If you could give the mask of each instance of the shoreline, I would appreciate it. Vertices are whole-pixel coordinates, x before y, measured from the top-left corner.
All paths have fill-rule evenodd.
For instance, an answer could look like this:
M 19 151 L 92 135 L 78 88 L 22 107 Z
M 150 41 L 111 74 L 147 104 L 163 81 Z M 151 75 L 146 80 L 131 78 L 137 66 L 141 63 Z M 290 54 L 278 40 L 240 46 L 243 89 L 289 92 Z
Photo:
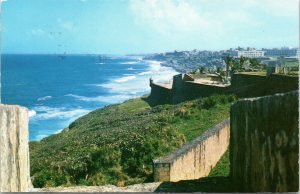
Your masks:
M 127 101 L 138 98 L 142 98 L 142 97 L 150 94 L 151 88 L 148 89 L 149 85 L 149 78 L 151 78 L 150 74 L 156 75 L 156 73 L 159 74 L 161 70 L 167 74 L 173 71 L 173 76 L 180 73 L 172 67 L 168 67 L 162 64 L 162 61 L 152 60 L 145 59 L 139 58 L 137 62 L 133 64 L 128 64 L 131 65 L 137 64 L 141 61 L 143 61 L 144 65 L 148 67 L 144 71 L 140 73 L 136 73 L 130 76 L 133 79 L 127 79 L 128 75 L 119 76 L 105 83 L 96 84 L 103 87 L 111 87 L 112 84 L 118 85 L 120 87 L 125 86 L 123 87 L 132 86 L 135 84 L 130 82 L 135 82 L 136 79 L 143 79 L 145 82 L 145 87 L 136 89 L 139 90 L 144 90 L 137 92 L 142 94 L 134 95 L 131 88 L 127 90 L 122 91 L 122 93 L 128 93 L 128 97 L 119 102 L 114 102 L 99 106 L 91 109 L 86 113 L 75 118 L 70 122 L 60 129 L 54 130 L 51 134 L 47 135 L 40 134 L 41 139 L 36 136 L 34 138 L 29 140 L 29 142 L 39 142 L 46 138 L 60 133 L 66 129 L 74 122 L 79 119 L 96 110 L 105 108 L 105 107 L 113 105 L 122 104 Z M 36 119 L 40 116 L 38 111 L 33 108 L 29 108 L 30 119 Z M 82 97 L 79 99 L 79 96 L 77 96 L 78 100 L 82 100 L 86 101 L 91 98 L 95 98 L 94 101 L 98 97 Z M 113 93 L 107 97 L 114 99 L 114 95 L 115 96 L 120 94 L 113 94 L 117 91 L 108 91 L 108 93 Z M 45 122 L 49 119 L 44 119 Z M 72 110 L 67 110 L 71 112 L 72 114 Z M 128 65 L 127 63 L 123 65 Z M 167 67 L 168 69 L 163 69 Z M 86 107 L 81 107 L 84 109 Z

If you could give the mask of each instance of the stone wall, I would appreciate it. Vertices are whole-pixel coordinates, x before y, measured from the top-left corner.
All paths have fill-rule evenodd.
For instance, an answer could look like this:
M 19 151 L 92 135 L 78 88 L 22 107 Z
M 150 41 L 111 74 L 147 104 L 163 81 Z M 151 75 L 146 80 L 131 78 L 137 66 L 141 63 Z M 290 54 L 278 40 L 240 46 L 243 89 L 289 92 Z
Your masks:
M 29 164 L 29 150 L 28 121 L 28 113 L 27 109 L 17 106 L 0 105 L 0 171 L 0 192 L 23 192 L 28 191 L 31 187 L 30 175 Z
M 267 95 L 267 88 L 268 88 L 267 84 L 267 80 L 268 80 L 267 76 L 258 75 L 254 75 L 242 73 L 238 74 L 233 74 L 233 75 L 231 79 L 231 85 L 229 91 L 230 93 L 235 94 L 240 97 L 250 97 Z
M 233 105 L 231 109 L 230 150 L 231 175 L 232 181 L 237 187 L 238 191 L 255 192 L 296 192 L 299 188 L 299 167 L 298 163 L 299 153 L 299 142 L 298 137 L 299 133 L 298 122 L 299 115 L 298 110 L 299 105 L 298 100 L 298 91 L 270 96 L 240 100 Z
M 229 144 L 230 133 L 230 125 L 229 118 L 213 128 L 207 131 L 202 135 L 190 142 L 186 144 L 174 152 L 167 156 L 163 158 L 154 161 L 153 167 L 154 177 L 154 181 L 174 181 L 196 179 L 207 176 L 211 170 L 216 164 L 227 149 Z
M 185 100 L 190 100 L 195 99 L 201 97 L 205 97 L 210 96 L 216 94 L 225 94 L 229 93 L 227 92 L 229 88 L 228 86 L 224 86 L 212 85 L 196 83 L 196 82 L 187 81 L 185 82 L 184 83 L 184 92 Z
M 207 84 L 203 84 L 195 82 L 187 75 L 183 74 L 175 75 L 173 78 L 173 83 L 172 88 L 164 88 L 158 85 L 152 84 L 151 88 L 151 93 L 150 97 L 154 104 L 163 104 L 167 103 L 174 104 L 202 97 L 206 97 L 215 94 L 234 94 L 238 96 L 243 98 L 247 97 L 255 97 L 269 95 L 277 93 L 286 92 L 298 89 L 298 76 L 281 75 L 277 74 L 271 74 L 270 76 L 250 74 L 244 73 L 237 73 L 232 76 L 231 85 L 227 86 Z
M 172 89 L 167 88 L 154 83 L 150 83 L 151 91 L 149 98 L 153 104 L 157 105 L 160 104 L 168 104 L 172 103 Z
M 298 90 L 299 87 L 298 82 L 298 76 L 283 75 L 277 74 L 271 74 L 269 77 L 268 85 L 269 91 L 268 89 L 268 94 L 282 93 L 291 91 L 296 90 Z
M 184 74 L 178 74 L 173 77 L 172 94 L 172 99 L 171 103 L 175 103 L 173 104 L 179 103 L 185 100 L 186 96 L 185 98 L 184 83 Z
M 240 97 L 255 97 L 276 94 L 274 93 L 279 93 L 286 92 L 299 89 L 298 88 L 298 76 L 281 75 L 277 74 L 272 74 L 269 76 L 256 75 L 243 73 L 238 73 L 240 74 L 235 74 L 232 76 L 231 85 L 227 93 L 231 93 L 235 94 Z

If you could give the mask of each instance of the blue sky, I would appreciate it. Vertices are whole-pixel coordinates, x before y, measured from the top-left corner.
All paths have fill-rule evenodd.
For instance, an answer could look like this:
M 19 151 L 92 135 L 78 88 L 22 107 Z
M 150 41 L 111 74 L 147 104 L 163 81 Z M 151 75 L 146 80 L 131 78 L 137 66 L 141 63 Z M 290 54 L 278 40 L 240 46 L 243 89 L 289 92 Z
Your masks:
M 298 0 L 6 0 L 2 1 L 1 9 L 2 19 L 2 25 L 1 44 L 3 53 L 44 53 L 51 54 L 55 53 L 92 54 L 126 54 L 160 52 L 178 50 L 190 50 L 195 49 L 204 50 L 219 50 L 238 46 L 264 48 L 287 46 L 297 47 L 299 43 L 298 36 L 298 5 Z

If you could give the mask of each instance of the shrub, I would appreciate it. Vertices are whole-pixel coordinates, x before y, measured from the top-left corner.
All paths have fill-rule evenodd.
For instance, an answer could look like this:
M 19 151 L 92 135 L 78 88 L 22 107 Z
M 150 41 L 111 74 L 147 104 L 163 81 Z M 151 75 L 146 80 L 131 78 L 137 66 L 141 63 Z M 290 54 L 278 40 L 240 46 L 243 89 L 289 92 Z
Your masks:
M 213 107 L 217 104 L 216 99 L 214 96 L 210 96 L 212 97 L 205 98 L 202 102 L 201 107 L 205 109 L 209 109 Z
M 89 181 L 85 179 L 80 179 L 78 182 L 79 185 L 83 185 L 88 186 L 90 185 Z
M 55 187 L 67 183 L 66 177 L 60 174 L 59 174 L 55 171 L 46 170 L 42 170 L 42 171 L 35 175 L 32 182 L 34 186 L 35 187 L 39 188 L 44 187 Z
M 229 95 L 228 98 L 228 102 L 231 103 L 237 100 L 237 96 L 235 95 Z
M 190 112 L 187 108 L 183 107 L 181 107 L 177 109 L 175 113 L 175 116 L 179 116 L 181 118 L 188 118 L 190 114 Z

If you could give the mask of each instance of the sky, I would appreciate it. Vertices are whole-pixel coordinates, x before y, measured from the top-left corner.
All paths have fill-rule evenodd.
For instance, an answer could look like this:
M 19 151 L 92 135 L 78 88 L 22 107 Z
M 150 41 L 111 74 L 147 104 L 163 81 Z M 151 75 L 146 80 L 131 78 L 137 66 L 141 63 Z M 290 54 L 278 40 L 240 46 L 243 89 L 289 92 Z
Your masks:
M 60 54 L 64 53 L 73 54 L 131 54 L 161 52 L 180 50 L 219 50 L 240 47 L 269 48 L 287 46 L 298 47 L 299 43 L 299 16 L 298 12 L 299 4 L 298 0 L 7 0 L 1 1 L 1 18 L 2 22 L 1 43 L 2 53 Z

